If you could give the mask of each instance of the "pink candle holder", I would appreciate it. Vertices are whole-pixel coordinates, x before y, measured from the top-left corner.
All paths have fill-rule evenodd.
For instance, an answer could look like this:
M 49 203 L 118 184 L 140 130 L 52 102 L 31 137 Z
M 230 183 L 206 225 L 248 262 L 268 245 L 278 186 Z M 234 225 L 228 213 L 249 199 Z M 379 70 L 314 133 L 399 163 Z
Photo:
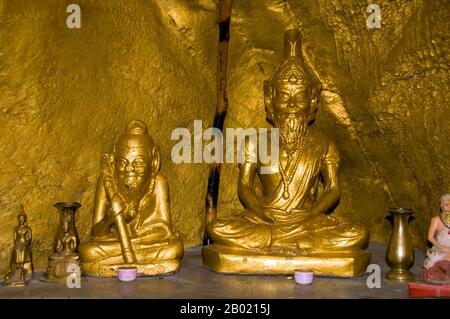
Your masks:
M 137 267 L 132 266 L 129 266 L 125 267 L 120 267 L 117 269 L 118 279 L 121 281 L 127 282 L 129 281 L 133 281 L 136 279 L 137 275 Z
M 294 275 L 295 281 L 299 284 L 304 285 L 308 285 L 312 283 L 314 277 L 314 273 L 312 270 L 306 269 L 299 269 L 294 271 Z

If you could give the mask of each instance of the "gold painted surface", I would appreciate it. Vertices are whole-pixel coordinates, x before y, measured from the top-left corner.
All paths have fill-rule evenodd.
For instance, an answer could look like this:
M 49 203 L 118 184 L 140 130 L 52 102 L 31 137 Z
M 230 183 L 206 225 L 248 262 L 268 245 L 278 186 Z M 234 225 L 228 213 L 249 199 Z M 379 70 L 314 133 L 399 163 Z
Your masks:
M 333 214 L 339 218 L 348 216 L 369 229 L 371 240 L 385 242 L 389 239 L 391 227 L 386 218 L 388 207 L 414 207 L 416 212 L 411 228 L 414 244 L 424 248 L 429 220 L 439 212 L 438 201 L 441 194 L 450 191 L 450 149 L 447 145 L 450 125 L 449 50 L 450 11 L 447 2 L 438 0 L 387 1 L 331 0 L 318 1 L 314 0 L 296 1 L 261 0 L 257 1 L 234 1 L 231 20 L 228 80 L 229 109 L 224 127 L 269 127 L 265 120 L 263 84 L 282 58 L 283 49 L 279 34 L 292 27 L 300 29 L 311 60 L 329 93 L 329 101 L 322 100 L 319 105 L 315 126 L 334 140 L 341 157 L 341 199 Z M 238 168 L 236 164 L 224 164 L 222 170 L 218 209 L 219 217 L 239 212 L 242 206 L 237 195 Z M 370 30 L 366 25 L 368 2 L 380 4 L 382 17 L 381 28 Z M 345 103 L 341 105 L 332 101 L 338 91 Z
M 322 83 L 315 73 L 303 51 L 300 31 L 291 28 L 284 35 L 284 58 L 270 79 L 264 82 L 264 100 L 267 120 L 274 128 L 268 132 L 260 132 L 255 140 L 246 141 L 244 161 L 239 165 L 238 196 L 245 210 L 237 215 L 216 218 L 207 225 L 208 236 L 213 240 L 213 245 L 204 248 L 204 263 L 217 271 L 243 273 L 254 272 L 270 274 L 289 273 L 294 267 L 305 269 L 312 265 L 317 271 L 316 275 L 329 273 L 334 264 L 333 275 L 343 277 L 362 274 L 367 266 L 370 254 L 358 254 L 369 242 L 368 232 L 362 227 L 351 221 L 340 220 L 328 214 L 338 202 L 340 197 L 339 169 L 340 157 L 333 140 L 313 127 L 318 101 L 327 91 L 322 91 Z M 262 156 L 260 140 L 278 141 L 266 152 L 278 152 L 277 160 L 269 162 Z M 219 252 L 224 248 L 234 257 L 227 258 Z M 208 248 L 219 253 L 218 257 L 208 252 Z M 261 185 L 260 191 L 254 186 L 259 181 Z M 233 262 L 237 257 L 247 262 Z M 296 258 L 295 262 L 291 265 L 290 260 Z
M 128 125 L 124 133 L 120 135 L 116 143 L 110 152 L 104 152 L 102 159 L 102 170 L 98 180 L 95 198 L 92 223 L 91 239 L 80 244 L 78 249 L 84 269 L 86 274 L 96 276 L 113 276 L 117 274 L 113 271 L 122 266 L 135 266 L 139 275 L 152 275 L 164 273 L 171 273 L 178 270 L 183 252 L 183 243 L 173 231 L 170 208 L 169 186 L 165 177 L 160 174 L 161 160 L 160 150 L 148 133 L 147 127 L 142 121 L 132 120 Z M 155 262 L 159 267 L 154 266 Z
M 203 265 L 212 270 L 219 273 L 234 273 L 256 275 L 267 274 L 267 271 L 270 267 L 270 274 L 277 275 L 292 275 L 296 269 L 309 269 L 313 270 L 315 275 L 319 276 L 342 277 L 354 277 L 364 274 L 370 259 L 370 253 L 365 251 L 351 252 L 343 254 L 327 253 L 312 254 L 308 256 L 287 256 L 278 254 L 274 254 L 270 256 L 257 254 L 248 253 L 248 251 L 241 251 L 227 247 L 219 247 L 215 245 L 211 245 L 203 248 L 202 256 L 203 258 Z
M 187 248 L 201 244 L 204 213 L 204 198 L 208 172 L 207 164 L 174 164 L 170 157 L 172 146 L 177 142 L 171 140 L 171 131 L 177 127 L 186 127 L 193 133 L 193 119 L 202 119 L 204 127 L 210 127 L 214 115 L 215 95 L 215 78 L 218 32 L 216 21 L 216 2 L 207 0 L 180 0 L 142 1 L 116 0 L 103 1 L 87 0 L 74 1 L 64 0 L 0 0 L 0 164 L 0 272 L 6 271 L 12 244 L 10 240 L 19 204 L 24 203 L 34 235 L 32 247 L 37 270 L 44 270 L 51 253 L 58 223 L 58 216 L 52 204 L 63 201 L 74 201 L 83 204 L 77 214 L 77 227 L 81 241 L 88 240 L 91 227 L 95 192 L 102 152 L 110 149 L 116 138 L 131 119 L 139 119 L 147 123 L 149 132 L 161 149 L 162 172 L 170 184 L 172 219 L 175 232 L 179 233 Z M 81 6 L 81 29 L 68 29 L 66 25 L 66 6 L 75 2 Z

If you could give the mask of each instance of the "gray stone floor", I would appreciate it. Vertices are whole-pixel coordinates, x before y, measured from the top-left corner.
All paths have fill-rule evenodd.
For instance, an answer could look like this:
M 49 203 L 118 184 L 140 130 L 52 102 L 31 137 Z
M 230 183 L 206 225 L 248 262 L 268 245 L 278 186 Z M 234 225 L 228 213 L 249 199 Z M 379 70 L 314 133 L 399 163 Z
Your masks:
M 201 262 L 201 248 L 186 250 L 180 272 L 173 276 L 160 278 L 139 278 L 133 282 L 125 283 L 113 278 L 83 278 L 81 288 L 68 289 L 64 283 L 47 283 L 39 280 L 41 274 L 37 275 L 38 280 L 33 281 L 29 286 L 20 288 L 0 287 L 0 298 L 163 298 L 176 298 L 187 299 L 205 298 L 209 299 L 222 298 L 261 298 L 288 299 L 311 298 L 317 299 L 340 298 L 408 298 L 407 284 L 387 281 L 383 278 L 389 269 L 384 260 L 386 245 L 371 243 L 369 249 L 372 253 L 371 263 L 380 264 L 382 275 L 381 288 L 375 288 L 369 289 L 366 284 L 367 276 L 350 279 L 324 278 L 315 278 L 313 284 L 306 286 L 297 285 L 292 277 L 282 276 L 245 276 L 217 274 L 202 267 Z M 420 273 L 424 258 L 424 253 L 417 249 L 415 266 L 411 269 L 416 276 L 416 281 L 420 281 Z

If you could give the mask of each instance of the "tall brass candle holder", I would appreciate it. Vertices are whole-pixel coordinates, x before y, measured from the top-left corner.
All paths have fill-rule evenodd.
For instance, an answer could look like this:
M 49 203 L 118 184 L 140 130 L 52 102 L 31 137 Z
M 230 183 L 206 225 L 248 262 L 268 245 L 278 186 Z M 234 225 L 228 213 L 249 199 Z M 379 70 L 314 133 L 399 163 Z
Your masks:
M 389 267 L 391 268 L 386 277 L 388 280 L 406 282 L 414 280 L 414 274 L 409 269 L 413 266 L 415 258 L 413 245 L 409 229 L 409 221 L 415 210 L 408 208 L 392 208 L 388 210 L 392 217 L 392 230 L 386 254 L 386 261 Z

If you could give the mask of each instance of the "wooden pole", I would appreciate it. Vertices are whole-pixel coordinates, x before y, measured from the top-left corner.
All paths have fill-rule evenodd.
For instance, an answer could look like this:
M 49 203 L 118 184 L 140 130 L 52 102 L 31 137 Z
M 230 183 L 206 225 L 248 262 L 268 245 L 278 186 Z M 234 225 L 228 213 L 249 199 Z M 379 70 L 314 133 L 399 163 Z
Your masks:
M 231 15 L 232 5 L 233 0 L 221 0 L 220 5 L 220 10 L 218 22 L 219 28 L 218 61 L 217 59 L 217 97 L 216 112 L 214 117 L 213 126 L 223 131 L 223 127 L 228 108 L 227 87 L 227 71 L 228 49 L 230 34 L 229 34 Z M 217 214 L 217 205 L 219 190 L 221 163 L 215 163 L 210 169 L 206 199 L 206 210 L 204 226 L 204 245 L 208 245 L 212 243 L 211 239 L 206 235 L 206 228 L 210 222 L 216 218 Z

